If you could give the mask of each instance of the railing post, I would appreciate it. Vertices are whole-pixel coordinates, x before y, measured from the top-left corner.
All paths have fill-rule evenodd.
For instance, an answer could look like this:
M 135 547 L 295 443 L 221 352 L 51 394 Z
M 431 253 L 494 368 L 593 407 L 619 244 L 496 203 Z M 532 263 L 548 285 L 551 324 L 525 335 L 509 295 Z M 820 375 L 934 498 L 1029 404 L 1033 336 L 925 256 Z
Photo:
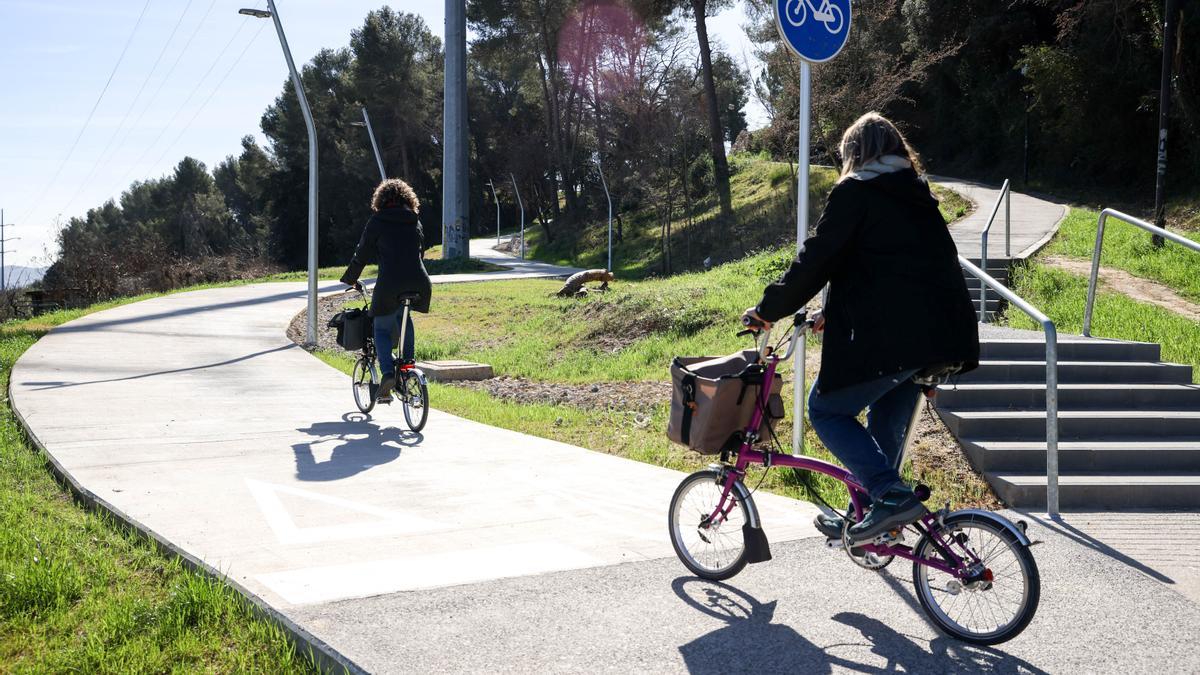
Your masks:
M 986 308 L 987 292 L 987 286 L 981 278 L 980 283 L 980 295 L 979 293 L 980 302 L 979 319 L 980 323 L 987 323 L 987 312 Z M 988 231 L 986 230 L 982 233 L 981 244 L 981 263 L 980 268 L 986 275 L 988 262 L 987 251 Z
M 1057 333 L 1054 323 L 1048 319 L 1042 323 L 1046 339 L 1046 406 L 1047 424 L 1046 433 L 1047 509 L 1050 516 L 1059 516 L 1059 504 L 1058 411 Z
M 1096 239 L 1094 248 L 1085 309 L 1082 334 L 1090 338 L 1094 303 L 1098 278 L 1105 225 L 1110 210 L 1106 209 L 1101 212 L 1098 221 Z
M 1006 179 L 1004 185 L 1005 209 L 1006 224 L 1005 231 L 1005 249 L 1007 258 L 1011 259 L 1011 203 L 1011 192 L 1009 180 Z

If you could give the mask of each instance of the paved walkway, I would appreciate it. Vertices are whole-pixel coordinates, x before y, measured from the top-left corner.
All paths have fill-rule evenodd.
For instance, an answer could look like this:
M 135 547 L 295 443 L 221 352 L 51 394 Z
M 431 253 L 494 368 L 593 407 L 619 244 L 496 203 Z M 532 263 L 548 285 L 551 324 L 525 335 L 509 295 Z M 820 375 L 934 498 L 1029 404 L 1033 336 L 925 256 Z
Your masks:
M 513 254 L 495 249 L 497 244 L 495 238 L 470 239 L 469 246 L 471 257 L 490 263 L 510 268 L 502 271 L 435 275 L 431 277 L 434 283 L 448 283 L 509 280 L 514 279 L 565 277 L 582 270 L 578 268 L 553 265 L 533 260 L 522 260 Z
M 1005 208 L 1003 203 L 989 232 L 988 249 L 989 260 L 1008 257 L 1023 259 L 1030 256 L 1047 243 L 1069 211 L 1067 205 L 1013 191 L 1010 195 L 1011 256 L 1005 256 Z M 1000 195 L 1000 187 L 972 181 L 942 177 L 931 177 L 933 181 L 959 193 L 975 204 L 975 211 L 951 226 L 952 234 L 960 253 L 968 258 L 979 258 L 981 251 L 981 234 Z

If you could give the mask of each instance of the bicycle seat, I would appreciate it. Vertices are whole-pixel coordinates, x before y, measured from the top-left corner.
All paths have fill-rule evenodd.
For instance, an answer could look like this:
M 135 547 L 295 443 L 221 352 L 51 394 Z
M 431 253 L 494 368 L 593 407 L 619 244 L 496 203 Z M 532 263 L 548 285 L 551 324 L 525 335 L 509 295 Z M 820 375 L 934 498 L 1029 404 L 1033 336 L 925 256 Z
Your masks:
M 406 302 L 410 302 L 418 300 L 421 296 L 421 294 L 416 292 L 405 292 L 407 293 L 402 293 L 397 296 L 399 301 L 403 303 Z

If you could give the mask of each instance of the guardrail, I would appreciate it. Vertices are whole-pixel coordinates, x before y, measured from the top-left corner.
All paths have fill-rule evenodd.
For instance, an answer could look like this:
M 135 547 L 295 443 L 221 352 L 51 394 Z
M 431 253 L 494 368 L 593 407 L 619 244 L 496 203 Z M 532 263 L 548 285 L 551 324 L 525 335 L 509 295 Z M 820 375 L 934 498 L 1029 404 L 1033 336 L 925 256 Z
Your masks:
M 987 222 L 981 233 L 981 267 L 983 271 L 987 271 L 988 256 L 987 252 L 989 233 L 1002 203 L 1005 207 L 1005 255 L 1011 258 L 1011 232 L 1010 181 L 1006 178 Z M 986 301 L 987 300 L 986 285 L 980 284 L 980 323 L 987 323 Z
M 1200 252 L 1200 243 L 1191 240 L 1114 209 L 1104 209 L 1099 216 L 1087 296 L 1082 334 L 1090 337 L 1094 303 L 1100 265 L 1100 261 L 1106 222 L 1109 217 L 1128 223 L 1197 252 Z
M 980 280 L 983 287 L 991 287 L 1012 305 L 1020 309 L 1036 321 L 1040 323 L 1046 336 L 1046 413 L 1047 417 L 1046 440 L 1047 509 L 1050 516 L 1059 515 L 1058 407 L 1058 381 L 1057 332 L 1055 323 L 1029 303 L 982 270 L 960 255 L 958 259 L 961 266 L 968 272 Z

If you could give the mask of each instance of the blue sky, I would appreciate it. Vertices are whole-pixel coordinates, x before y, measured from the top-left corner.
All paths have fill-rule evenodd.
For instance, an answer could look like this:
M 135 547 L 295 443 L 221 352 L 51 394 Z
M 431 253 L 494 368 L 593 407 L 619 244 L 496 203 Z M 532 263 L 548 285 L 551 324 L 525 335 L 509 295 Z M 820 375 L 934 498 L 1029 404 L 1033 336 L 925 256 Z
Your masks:
M 286 67 L 271 22 L 237 15 L 239 7 L 265 7 L 266 0 L 33 0 L 0 0 L 0 201 L 6 222 L 17 224 L 5 236 L 22 238 L 9 244 L 8 264 L 45 264 L 56 252 L 56 224 L 118 195 L 133 180 L 165 175 L 186 154 L 212 166 L 238 149 L 241 136 L 254 133 L 261 140 L 259 117 L 281 90 L 286 78 Z M 376 0 L 276 0 L 296 64 L 307 62 L 319 49 L 343 47 L 368 12 L 385 4 Z M 746 21 L 739 5 L 710 20 L 710 33 L 739 59 L 751 50 L 740 25 Z M 393 9 L 420 14 L 437 35 L 443 33 L 444 7 L 442 0 L 408 0 L 388 3 Z M 113 77 L 85 129 L 85 124 L 111 73 Z M 762 122 L 762 110 L 750 110 L 751 122 Z

